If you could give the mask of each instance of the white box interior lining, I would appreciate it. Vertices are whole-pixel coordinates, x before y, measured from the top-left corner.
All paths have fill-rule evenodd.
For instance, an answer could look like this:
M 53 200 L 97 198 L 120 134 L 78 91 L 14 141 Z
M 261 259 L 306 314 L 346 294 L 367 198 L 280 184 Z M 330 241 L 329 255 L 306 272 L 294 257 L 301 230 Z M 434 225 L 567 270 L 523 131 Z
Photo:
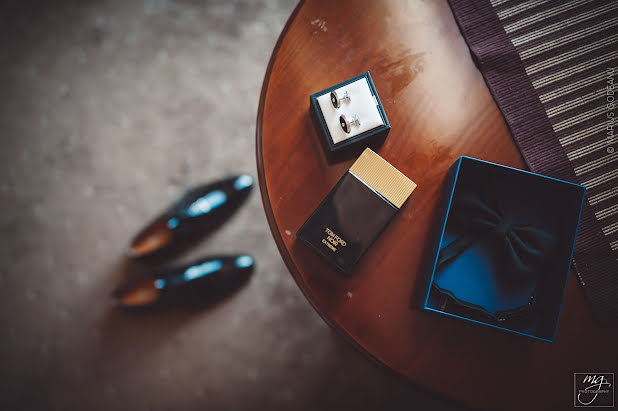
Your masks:
M 334 108 L 330 99 L 330 92 L 317 97 L 317 101 L 334 144 L 341 142 L 384 124 L 377 106 L 377 101 L 371 92 L 368 82 L 364 77 L 358 80 L 335 90 L 340 98 L 344 96 L 346 90 L 350 97 L 350 101 L 342 101 L 339 109 Z M 352 130 L 350 134 L 345 133 L 340 125 L 339 118 L 343 113 L 348 120 L 352 120 L 356 114 L 360 121 L 360 126 L 352 126 Z

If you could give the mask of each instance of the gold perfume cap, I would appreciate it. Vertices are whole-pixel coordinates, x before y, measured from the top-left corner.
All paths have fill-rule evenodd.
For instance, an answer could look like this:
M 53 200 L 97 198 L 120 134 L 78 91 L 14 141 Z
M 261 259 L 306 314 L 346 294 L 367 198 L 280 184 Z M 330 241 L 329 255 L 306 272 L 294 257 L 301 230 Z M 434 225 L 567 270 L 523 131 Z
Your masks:
M 353 164 L 349 170 L 352 173 L 398 208 L 400 208 L 417 186 L 414 182 L 369 148 L 366 148 L 357 160 Z

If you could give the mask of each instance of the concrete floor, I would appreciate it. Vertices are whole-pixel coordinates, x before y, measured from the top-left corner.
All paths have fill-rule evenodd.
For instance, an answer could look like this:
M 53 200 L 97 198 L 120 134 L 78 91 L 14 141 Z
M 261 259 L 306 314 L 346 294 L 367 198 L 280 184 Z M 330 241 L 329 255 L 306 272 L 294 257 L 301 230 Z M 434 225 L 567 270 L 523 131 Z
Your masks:
M 0 83 L 3 96 L 0 108 L 1 140 L 0 163 L 0 410 L 124 410 L 343 409 L 366 410 L 401 409 L 456 409 L 460 408 L 400 379 L 375 366 L 337 337 L 311 308 L 284 267 L 268 229 L 257 188 L 246 206 L 228 223 L 177 261 L 184 261 L 211 253 L 246 251 L 257 257 L 258 269 L 248 285 L 237 294 L 209 310 L 194 313 L 170 312 L 155 316 L 131 316 L 109 307 L 109 293 L 119 281 L 138 268 L 123 259 L 123 250 L 132 234 L 189 186 L 232 173 L 248 172 L 256 177 L 254 140 L 257 105 L 264 72 L 278 35 L 295 4 L 295 0 L 197 1 L 67 1 L 42 3 L 4 2 L 1 11 Z

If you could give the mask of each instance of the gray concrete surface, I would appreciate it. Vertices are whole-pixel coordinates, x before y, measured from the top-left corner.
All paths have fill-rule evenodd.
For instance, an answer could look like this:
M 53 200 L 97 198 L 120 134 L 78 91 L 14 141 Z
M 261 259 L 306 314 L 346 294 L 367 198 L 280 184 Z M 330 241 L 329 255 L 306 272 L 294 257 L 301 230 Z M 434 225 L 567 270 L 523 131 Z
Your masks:
M 208 311 L 137 317 L 114 311 L 107 300 L 111 289 L 134 268 L 123 259 L 123 248 L 138 229 L 189 186 L 232 173 L 249 172 L 256 177 L 254 148 L 255 118 L 262 79 L 274 44 L 296 1 L 292 0 L 220 1 L 137 1 L 4 2 L 1 8 L 0 84 L 1 88 L 0 223 L 0 410 L 183 410 L 286 409 L 311 410 L 456 409 L 450 404 L 376 367 L 335 335 L 304 299 L 283 264 L 269 232 L 257 189 L 246 206 L 227 224 L 176 262 L 218 252 L 248 251 L 257 257 L 258 270 L 246 288 Z

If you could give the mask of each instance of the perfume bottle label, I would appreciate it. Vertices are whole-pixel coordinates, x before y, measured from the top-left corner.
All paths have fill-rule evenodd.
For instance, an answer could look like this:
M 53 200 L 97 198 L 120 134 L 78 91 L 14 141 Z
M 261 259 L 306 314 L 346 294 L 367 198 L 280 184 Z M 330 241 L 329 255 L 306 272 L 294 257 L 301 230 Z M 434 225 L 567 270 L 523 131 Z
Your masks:
M 322 239 L 322 243 L 326 245 L 326 246 L 334 252 L 338 251 L 336 247 L 340 245 L 344 247 L 348 244 L 330 229 L 327 226 L 325 230 L 326 236 L 327 237 Z

